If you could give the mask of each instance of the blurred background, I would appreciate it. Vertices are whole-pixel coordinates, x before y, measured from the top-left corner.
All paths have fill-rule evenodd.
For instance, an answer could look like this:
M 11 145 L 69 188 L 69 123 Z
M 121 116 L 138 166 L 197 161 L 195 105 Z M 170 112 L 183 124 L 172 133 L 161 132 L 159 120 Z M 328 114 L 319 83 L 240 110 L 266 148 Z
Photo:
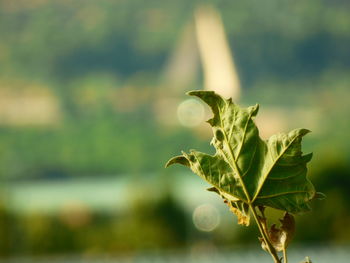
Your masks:
M 244 106 L 260 103 L 261 107 L 257 122 L 264 139 L 276 132 L 302 127 L 314 131 L 304 139 L 304 152 L 314 152 L 314 158 L 309 167 L 309 175 L 318 190 L 328 195 L 326 200 L 313 202 L 313 212 L 297 216 L 297 231 L 290 254 L 296 263 L 308 255 L 317 262 L 348 262 L 350 242 L 350 122 L 350 2 L 345 0 L 316 0 L 302 1 L 274 0 L 218 1 L 104 0 L 0 0 L 0 262 L 215 262 L 270 262 L 269 255 L 261 251 L 255 225 L 248 228 L 237 225 L 237 220 L 217 196 L 206 191 L 207 184 L 183 167 L 164 168 L 165 162 L 171 157 L 191 148 L 213 153 L 210 126 L 203 121 L 210 117 L 209 109 L 200 102 L 185 95 L 186 91 L 197 89 L 212 89 Z

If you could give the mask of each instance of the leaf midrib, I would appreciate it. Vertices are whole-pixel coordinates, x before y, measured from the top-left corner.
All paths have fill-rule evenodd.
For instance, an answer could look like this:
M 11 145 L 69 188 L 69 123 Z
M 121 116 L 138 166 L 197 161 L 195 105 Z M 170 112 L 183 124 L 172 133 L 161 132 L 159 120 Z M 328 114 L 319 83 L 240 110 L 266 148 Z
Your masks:
M 247 203 L 250 204 L 252 203 L 250 197 L 250 196 L 245 185 L 241 174 L 237 164 L 234 156 L 233 151 L 229 142 L 228 142 L 226 133 L 223 125 L 221 113 L 220 108 L 217 104 L 218 109 L 218 113 L 220 121 L 221 128 L 224 135 L 224 139 L 227 145 L 228 145 L 230 156 L 232 160 L 234 166 L 233 168 L 231 164 L 226 158 L 226 161 L 229 165 L 233 171 L 236 170 L 245 195 L 247 200 Z M 222 155 L 225 156 L 225 154 Z M 243 199 L 242 201 L 244 201 Z

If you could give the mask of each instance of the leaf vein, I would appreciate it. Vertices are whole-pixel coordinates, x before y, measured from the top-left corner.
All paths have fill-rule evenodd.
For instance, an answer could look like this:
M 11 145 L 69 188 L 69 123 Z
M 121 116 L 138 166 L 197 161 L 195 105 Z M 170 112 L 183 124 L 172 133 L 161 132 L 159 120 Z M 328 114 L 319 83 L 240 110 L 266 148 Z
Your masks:
M 258 196 L 255 200 L 259 199 L 263 199 L 275 197 L 280 196 L 286 195 L 293 194 L 308 193 L 308 191 L 304 190 L 302 191 L 298 191 L 284 192 L 273 194 L 272 195 Z
M 263 178 L 263 180 L 258 186 L 258 188 L 252 200 L 253 203 L 255 199 L 256 199 L 260 192 L 267 178 L 271 171 L 275 166 L 278 161 L 285 152 L 294 142 L 300 135 L 296 136 L 295 136 L 291 141 L 285 148 L 278 156 L 274 162 L 272 164 L 268 171 Z

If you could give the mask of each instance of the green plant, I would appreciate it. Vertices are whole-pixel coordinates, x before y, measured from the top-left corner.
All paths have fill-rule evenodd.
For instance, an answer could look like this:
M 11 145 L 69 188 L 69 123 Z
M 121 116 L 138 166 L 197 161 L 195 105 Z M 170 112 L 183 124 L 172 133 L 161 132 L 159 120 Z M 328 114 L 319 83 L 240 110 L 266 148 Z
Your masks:
M 196 96 L 209 105 L 214 115 L 208 122 L 212 127 L 214 136 L 211 143 L 217 151 L 213 156 L 193 150 L 188 153 L 183 152 L 181 156 L 174 157 L 167 162 L 166 167 L 176 163 L 186 166 L 213 186 L 209 190 L 220 195 L 233 213 L 237 215 L 239 224 L 249 226 L 251 214 L 257 224 L 261 235 L 260 239 L 262 247 L 271 255 L 275 263 L 287 262 L 286 248 L 294 234 L 295 226 L 293 214 L 310 210 L 309 201 L 319 195 L 310 181 L 307 177 L 307 169 L 306 164 L 312 159 L 312 154 L 303 155 L 301 149 L 301 140 L 309 131 L 305 129 L 296 129 L 286 134 L 280 133 L 272 136 L 267 140 L 262 140 L 259 136 L 259 132 L 253 120 L 258 112 L 258 105 L 246 108 L 242 108 L 233 103 L 231 99 L 226 100 L 212 91 L 190 91 L 189 95 Z M 274 224 L 269 227 L 265 213 L 265 207 L 269 207 L 285 211 L 284 217 L 280 219 L 281 224 L 279 228 Z M 284 253 L 282 258 L 277 254 L 280 252 Z

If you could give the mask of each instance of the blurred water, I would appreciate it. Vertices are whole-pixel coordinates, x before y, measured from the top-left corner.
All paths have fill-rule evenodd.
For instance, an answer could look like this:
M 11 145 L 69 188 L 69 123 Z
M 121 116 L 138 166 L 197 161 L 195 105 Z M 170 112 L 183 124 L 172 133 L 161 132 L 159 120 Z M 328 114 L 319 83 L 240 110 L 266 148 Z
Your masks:
M 132 196 L 136 196 L 136 192 L 131 195 L 130 193 L 135 187 L 135 178 L 129 175 L 118 175 L 106 176 L 101 175 L 94 177 L 76 177 L 67 179 L 53 180 L 30 180 L 7 182 L 6 186 L 6 190 L 10 204 L 7 208 L 14 212 L 22 214 L 40 211 L 42 213 L 58 213 L 63 207 L 71 202 L 78 202 L 85 205 L 95 211 L 112 212 L 129 209 L 128 205 Z M 202 190 L 209 187 L 208 184 L 194 176 L 189 176 L 189 173 L 172 175 L 173 183 L 173 188 L 169 190 L 179 204 L 191 213 L 194 208 L 201 204 L 214 202 L 217 204 L 222 204 L 221 199 L 215 197 Z M 146 195 L 152 199 L 160 198 L 162 193 L 158 188 L 162 178 L 160 174 L 155 173 L 153 174 L 144 174 L 137 178 L 137 183 L 148 190 Z M 146 199 L 143 195 L 142 199 Z M 223 205 L 222 208 L 227 209 Z
M 161 263 L 165 262 L 174 263 L 195 263 L 199 262 L 204 263 L 243 263 L 271 263 L 272 261 L 269 255 L 261 250 L 251 249 L 241 250 L 227 251 L 217 251 L 196 253 L 190 252 L 191 253 L 179 252 L 139 253 L 121 256 L 81 256 L 62 256 L 58 258 L 15 258 L 2 261 L 0 262 L 15 263 L 45 263 L 47 262 L 54 263 L 116 263 L 114 262 L 123 263 Z M 350 254 L 350 247 L 312 247 L 304 249 L 306 248 L 293 249 L 289 251 L 288 258 L 290 263 L 297 263 L 302 261 L 307 256 L 309 256 L 313 263 L 331 263 L 329 262 L 345 263 L 349 262 Z

